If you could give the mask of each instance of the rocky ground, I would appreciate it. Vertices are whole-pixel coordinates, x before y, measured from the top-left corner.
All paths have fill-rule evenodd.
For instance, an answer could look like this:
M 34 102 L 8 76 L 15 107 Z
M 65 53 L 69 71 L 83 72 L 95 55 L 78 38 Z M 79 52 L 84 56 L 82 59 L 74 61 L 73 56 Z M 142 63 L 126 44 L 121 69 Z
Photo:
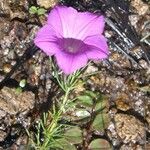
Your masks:
M 101 93 L 107 97 L 107 113 L 109 116 L 110 120 L 105 129 L 100 133 L 98 129 L 91 133 L 87 132 L 94 138 L 102 138 L 109 142 L 113 149 L 128 150 L 139 150 L 150 149 L 150 87 L 149 83 L 150 79 L 150 54 L 149 47 L 150 41 L 149 36 L 150 30 L 149 1 L 133 0 L 130 2 L 122 0 L 122 2 L 113 0 L 98 0 L 94 1 L 90 0 L 71 1 L 67 0 L 35 0 L 31 1 L 25 0 L 1 0 L 0 5 L 0 90 L 0 149 L 7 149 L 18 150 L 25 149 L 24 145 L 27 143 L 26 128 L 30 128 L 40 117 L 42 113 L 50 109 L 51 104 L 55 97 L 60 97 L 62 93 L 53 79 L 51 72 L 52 69 L 47 56 L 33 45 L 33 38 L 38 30 L 45 22 L 47 14 L 52 7 L 58 3 L 69 6 L 71 6 L 81 11 L 102 12 L 106 17 L 106 28 L 104 33 L 108 40 L 110 51 L 110 58 L 102 62 L 93 62 L 84 73 L 81 79 L 82 83 L 76 91 L 74 91 L 74 96 L 86 90 L 91 90 L 95 92 Z M 40 16 L 36 14 L 29 13 L 29 8 L 32 6 L 36 6 L 47 9 L 46 14 Z M 81 144 L 78 149 L 84 149 Z M 72 116 L 68 112 L 68 118 Z M 70 113 L 74 113 L 71 109 Z M 79 116 L 74 114 L 76 118 Z

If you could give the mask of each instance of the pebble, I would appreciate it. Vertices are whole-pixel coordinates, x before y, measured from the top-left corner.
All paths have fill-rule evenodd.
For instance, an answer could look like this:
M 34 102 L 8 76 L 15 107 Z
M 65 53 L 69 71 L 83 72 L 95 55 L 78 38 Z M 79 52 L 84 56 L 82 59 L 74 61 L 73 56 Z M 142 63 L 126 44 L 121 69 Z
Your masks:
M 58 2 L 58 0 L 37 0 L 37 4 L 41 7 L 43 7 L 47 9 L 55 6 Z
M 131 3 L 131 4 L 136 10 L 139 15 L 145 15 L 149 9 L 149 6 L 143 2 L 141 1 L 143 0 L 132 0 Z
M 114 116 L 116 130 L 119 136 L 123 141 L 123 143 L 135 143 L 137 142 L 141 144 L 145 143 L 145 129 L 144 124 L 137 119 L 133 116 L 124 114 L 116 114 L 115 117 Z

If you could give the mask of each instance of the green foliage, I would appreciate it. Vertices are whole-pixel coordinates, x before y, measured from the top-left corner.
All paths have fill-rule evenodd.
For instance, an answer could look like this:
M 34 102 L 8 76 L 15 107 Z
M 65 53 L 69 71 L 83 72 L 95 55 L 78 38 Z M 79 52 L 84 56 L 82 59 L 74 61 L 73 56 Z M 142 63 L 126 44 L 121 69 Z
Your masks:
M 87 95 L 81 95 L 77 97 L 78 101 L 78 103 L 79 103 L 86 107 L 89 107 L 93 106 L 93 101 L 91 97 Z
M 96 116 L 92 124 L 92 128 L 95 130 L 100 131 L 102 131 L 108 127 L 110 120 L 108 113 L 100 113 L 97 115 Z
M 33 6 L 32 5 L 29 9 L 29 13 L 32 14 L 36 14 L 38 9 L 37 7 Z
M 40 15 L 44 15 L 45 14 L 47 10 L 43 8 L 39 8 L 37 11 L 37 14 Z
M 80 125 L 90 123 L 91 125 L 91 130 L 94 131 L 104 131 L 108 126 L 110 122 L 110 118 L 108 112 L 108 98 L 100 93 L 98 92 L 93 92 L 88 90 L 84 92 L 81 95 L 77 96 L 76 100 L 73 102 L 72 103 L 70 109 L 67 111 L 73 111 L 70 116 L 71 117 L 67 116 L 68 120 L 70 120 L 76 124 Z M 75 108 L 72 110 L 73 106 Z M 75 115 L 72 115 L 73 114 Z
M 55 150 L 76 150 L 75 144 L 76 145 L 83 143 L 84 134 L 83 131 L 86 132 L 86 129 L 81 130 L 81 126 L 86 124 L 90 126 L 89 127 L 90 133 L 97 131 L 103 132 L 106 127 L 108 126 L 109 122 L 109 117 L 107 107 L 108 109 L 108 98 L 103 95 L 99 92 L 95 92 L 88 90 L 77 96 L 71 100 L 69 96 L 76 86 L 78 80 L 81 74 L 81 70 L 76 72 L 71 75 L 66 76 L 59 72 L 56 67 L 52 60 L 50 60 L 53 68 L 53 77 L 55 78 L 64 94 L 58 101 L 59 102 L 53 104 L 50 112 L 44 113 L 43 117 L 36 126 L 36 133 L 27 131 L 30 141 L 29 145 L 29 149 L 42 150 L 50 150 L 48 149 Z M 100 149 L 101 147 L 106 148 L 104 147 L 110 148 L 108 142 L 101 139 L 90 142 L 89 148 L 92 150 Z M 61 121 L 70 122 L 71 125 L 66 124 Z M 35 8 L 33 7 L 33 11 L 35 12 Z
M 22 93 L 23 89 L 26 85 L 26 83 L 27 83 L 25 79 L 23 79 L 19 82 L 19 86 L 16 88 L 15 92 L 18 94 Z
M 44 15 L 45 14 L 47 10 L 46 9 L 33 6 L 32 5 L 29 9 L 29 13 L 32 14 L 36 14 L 40 16 L 40 15 Z
M 82 142 L 82 132 L 80 128 L 78 127 L 73 127 L 69 129 L 65 132 L 64 137 L 66 140 L 72 144 L 78 144 Z
M 22 93 L 22 88 L 21 87 L 17 87 L 15 90 L 16 93 L 18 94 Z
M 56 149 L 57 150 L 76 150 L 76 147 L 65 139 L 66 138 L 59 138 L 61 139 L 57 139 L 55 142 L 54 144 L 53 142 L 53 144 Z
M 103 139 L 96 139 L 94 140 L 90 143 L 89 148 L 91 150 L 112 150 L 111 146 L 110 146 L 109 142 Z
M 29 137 L 30 143 L 29 142 L 29 147 L 36 150 L 43 150 L 53 148 L 55 148 L 53 143 L 55 143 L 55 139 L 61 138 L 62 137 L 61 130 L 62 126 L 58 124 L 57 124 L 56 120 L 58 119 L 56 113 L 52 114 L 49 112 L 50 113 L 45 113 L 43 114 L 43 118 L 39 120 L 38 124 L 34 127 L 36 127 L 36 133 L 32 133 L 32 134 L 27 131 Z M 51 119 L 52 117 L 52 121 Z
M 94 109 L 96 110 L 94 111 L 99 111 L 99 112 L 103 110 L 103 109 L 107 110 L 106 107 L 108 107 L 108 102 L 107 97 L 102 96 L 104 97 L 103 98 L 98 100 L 95 105 Z
M 23 88 L 24 88 L 27 82 L 26 83 L 26 79 L 22 79 L 19 83 L 19 86 Z
M 43 118 L 40 120 L 36 127 L 37 133 L 32 133 L 35 135 L 34 136 L 29 132 L 27 130 L 28 135 L 30 139 L 30 144 L 28 145 L 34 149 L 39 150 L 57 149 L 61 149 L 63 150 L 64 148 L 69 150 L 69 148 L 75 149 L 75 147 L 71 145 L 73 144 L 67 144 L 71 142 L 69 142 L 67 137 L 69 136 L 68 132 L 72 132 L 69 134 L 71 134 L 75 131 L 76 133 L 71 136 L 73 137 L 71 137 L 74 143 L 81 141 L 81 131 L 78 129 L 72 129 L 68 130 L 64 135 L 63 132 L 64 128 L 67 129 L 67 127 L 66 126 L 59 123 L 62 117 L 62 114 L 66 111 L 68 107 L 69 99 L 68 97 L 70 93 L 74 88 L 77 81 L 78 76 L 79 78 L 80 73 L 79 71 L 71 75 L 67 76 L 61 76 L 56 69 L 54 65 L 54 77 L 57 81 L 59 85 L 64 92 L 65 94 L 60 99 L 61 104 L 60 104 L 58 109 L 54 104 L 53 109 L 53 111 L 48 113 L 44 114 Z M 65 137 L 67 138 L 63 138 L 63 136 Z
M 79 104 L 84 106 L 85 107 L 91 107 L 92 108 L 94 104 L 96 99 L 98 98 L 98 95 L 95 91 L 95 93 L 91 91 L 88 90 L 86 91 L 81 95 L 77 97 L 78 102 L 76 103 L 80 103 Z
M 58 150 L 70 150 L 68 149 L 76 150 L 76 148 L 73 144 L 81 144 L 83 141 L 83 132 L 78 125 L 78 124 L 81 125 L 83 123 L 90 123 L 91 125 L 90 124 L 91 131 L 96 131 L 94 130 L 101 132 L 108 126 L 110 119 L 109 121 L 109 116 L 107 112 L 107 97 L 102 96 L 102 94 L 100 93 L 90 91 L 86 91 L 81 95 L 74 101 L 70 103 L 68 100 L 68 95 L 70 91 L 67 91 L 65 95 L 62 100 L 63 100 L 58 111 L 57 112 L 54 106 L 53 111 L 53 113 L 44 114 L 43 118 L 40 120 L 36 127 L 37 133 L 32 136 L 28 131 L 28 134 L 30 138 L 30 147 L 32 147 L 32 149 L 41 150 L 49 149 Z M 63 124 L 58 123 L 61 118 L 62 118 L 62 114 L 70 110 L 65 108 L 70 108 L 70 106 L 75 108 L 73 110 L 79 119 L 74 121 L 79 123 L 75 125 L 76 126 L 71 126 Z M 94 142 L 90 144 L 91 149 L 95 150 L 93 147 L 95 140 Z M 80 108 L 80 105 L 82 105 L 82 108 Z M 73 119 L 72 122 L 74 122 Z M 106 142 L 105 145 L 107 145 Z

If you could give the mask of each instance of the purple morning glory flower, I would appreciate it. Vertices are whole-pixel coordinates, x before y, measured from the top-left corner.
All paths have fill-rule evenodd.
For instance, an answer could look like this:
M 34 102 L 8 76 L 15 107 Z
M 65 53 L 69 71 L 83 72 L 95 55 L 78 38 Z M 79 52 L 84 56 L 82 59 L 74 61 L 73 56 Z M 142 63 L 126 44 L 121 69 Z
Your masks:
M 49 14 L 47 24 L 42 27 L 37 34 L 34 41 L 37 46 L 45 52 L 48 56 L 54 55 L 61 70 L 66 74 L 70 74 L 77 70 L 86 65 L 89 59 L 96 60 L 107 58 L 108 54 L 108 49 L 107 42 L 106 38 L 102 35 L 104 28 L 104 24 L 105 24 L 103 15 L 99 16 L 89 12 L 79 12 L 73 8 L 71 7 L 60 6 L 56 6 Z

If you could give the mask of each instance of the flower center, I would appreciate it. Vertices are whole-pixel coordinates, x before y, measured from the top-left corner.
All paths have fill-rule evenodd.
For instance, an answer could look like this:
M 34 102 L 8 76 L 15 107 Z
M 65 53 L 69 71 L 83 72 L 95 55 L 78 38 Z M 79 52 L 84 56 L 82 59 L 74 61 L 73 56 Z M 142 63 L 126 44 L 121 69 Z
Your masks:
M 59 39 L 59 44 L 63 50 L 69 53 L 73 53 L 71 54 L 77 53 L 83 51 L 83 49 L 84 49 L 86 44 L 82 41 L 77 39 L 69 38 L 62 38 L 64 39 Z
M 64 47 L 65 51 L 69 52 L 70 53 L 75 53 L 79 51 L 80 51 L 81 43 L 81 42 L 82 41 L 71 38 L 65 38 L 64 43 Z
M 68 46 L 67 50 L 68 48 L 68 52 L 74 53 L 73 52 L 75 51 L 73 47 L 72 46 Z

